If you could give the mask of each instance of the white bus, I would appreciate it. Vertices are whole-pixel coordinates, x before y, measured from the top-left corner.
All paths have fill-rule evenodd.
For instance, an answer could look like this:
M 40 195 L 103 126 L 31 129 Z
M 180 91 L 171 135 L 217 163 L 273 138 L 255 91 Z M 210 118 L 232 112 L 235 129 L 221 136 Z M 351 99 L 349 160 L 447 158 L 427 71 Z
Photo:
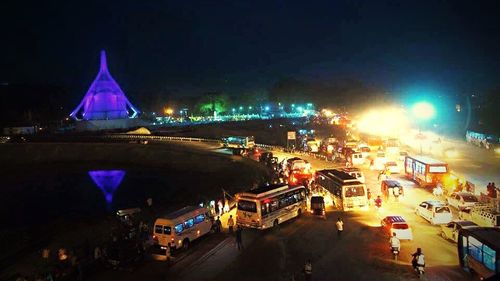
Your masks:
M 291 188 L 287 185 L 283 184 L 278 184 L 274 185 L 269 185 L 261 187 L 237 194 L 237 204 L 236 221 L 238 225 L 251 228 L 264 229 L 277 226 L 279 224 L 292 218 L 300 216 L 307 209 L 307 204 L 306 187 L 300 186 Z
M 335 207 L 344 211 L 351 210 L 368 210 L 368 202 L 366 186 L 353 176 L 343 171 L 331 169 L 322 170 L 316 171 L 314 182 L 316 188 L 321 188 L 329 192 Z
M 163 217 L 157 218 L 154 225 L 153 239 L 157 242 L 160 247 L 164 248 L 169 247 L 172 249 L 183 247 L 184 248 L 188 248 L 190 242 L 210 232 L 212 225 L 209 214 L 209 210 L 203 207 L 187 206 Z

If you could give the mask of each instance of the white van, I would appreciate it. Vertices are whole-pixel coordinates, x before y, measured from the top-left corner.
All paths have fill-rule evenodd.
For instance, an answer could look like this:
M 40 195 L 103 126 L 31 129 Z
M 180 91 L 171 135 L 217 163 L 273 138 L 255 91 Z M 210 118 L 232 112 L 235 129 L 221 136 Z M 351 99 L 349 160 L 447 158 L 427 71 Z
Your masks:
M 341 170 L 356 178 L 359 182 L 364 183 L 365 183 L 365 179 L 364 174 L 359 168 L 344 168 Z
M 424 201 L 417 206 L 415 211 L 417 215 L 419 215 L 433 224 L 446 224 L 452 221 L 452 214 L 450 208 L 444 202 L 438 201 Z
M 157 218 L 154 225 L 154 230 L 153 237 L 160 247 L 169 247 L 172 249 L 183 247 L 184 248 L 188 248 L 190 242 L 210 232 L 212 225 L 210 218 L 208 209 L 203 207 L 188 206 L 164 216 L 166 217 Z
M 351 156 L 352 164 L 356 166 L 359 165 L 363 165 L 365 163 L 365 159 L 362 154 L 361 152 L 353 152 Z

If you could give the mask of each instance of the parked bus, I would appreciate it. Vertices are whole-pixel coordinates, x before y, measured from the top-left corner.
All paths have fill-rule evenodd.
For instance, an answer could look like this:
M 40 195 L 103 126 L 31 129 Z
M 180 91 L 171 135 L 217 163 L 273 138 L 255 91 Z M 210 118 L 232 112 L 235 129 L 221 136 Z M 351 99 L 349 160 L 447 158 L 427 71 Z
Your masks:
M 345 211 L 359 209 L 368 210 L 368 202 L 366 186 L 353 176 L 343 171 L 331 169 L 322 170 L 316 171 L 314 183 L 315 183 L 315 187 L 319 187 L 328 191 L 332 199 L 334 206 Z
M 444 178 L 449 172 L 447 163 L 436 160 L 428 157 L 422 156 L 405 156 L 405 173 L 407 178 L 412 180 L 418 183 L 421 187 L 428 186 L 436 186 L 438 182 L 443 183 L 445 178 Z
M 458 256 L 460 264 L 466 270 L 474 272 L 484 279 L 500 274 L 500 228 L 492 227 L 470 227 L 465 229 L 460 229 L 458 236 Z
M 210 232 L 212 225 L 209 214 L 209 210 L 203 207 L 187 206 L 163 217 L 157 218 L 154 225 L 154 230 L 153 237 L 160 247 L 175 249 L 180 247 L 187 248 L 192 241 Z
M 237 205 L 236 220 L 237 224 L 246 227 L 261 229 L 275 227 L 279 224 L 292 218 L 300 216 L 307 208 L 307 202 L 306 189 L 304 186 L 290 187 L 285 184 L 273 184 L 253 189 L 237 194 Z

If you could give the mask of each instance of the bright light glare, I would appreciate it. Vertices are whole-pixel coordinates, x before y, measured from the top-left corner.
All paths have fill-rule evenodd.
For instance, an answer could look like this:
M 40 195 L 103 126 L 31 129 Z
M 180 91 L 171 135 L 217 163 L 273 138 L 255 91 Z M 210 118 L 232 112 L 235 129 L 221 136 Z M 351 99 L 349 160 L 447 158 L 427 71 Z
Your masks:
M 429 103 L 425 102 L 420 102 L 415 104 L 412 108 L 412 110 L 414 114 L 417 118 L 425 120 L 433 118 L 435 114 L 435 110 L 433 106 Z
M 359 131 L 370 134 L 370 135 L 390 137 L 397 137 L 401 132 L 409 127 L 407 118 L 402 109 L 398 108 L 383 108 L 381 109 L 373 110 L 365 114 L 358 120 L 357 125 Z
M 326 109 L 322 109 L 322 111 L 321 111 L 324 116 L 327 117 L 331 117 L 335 114 L 330 110 Z

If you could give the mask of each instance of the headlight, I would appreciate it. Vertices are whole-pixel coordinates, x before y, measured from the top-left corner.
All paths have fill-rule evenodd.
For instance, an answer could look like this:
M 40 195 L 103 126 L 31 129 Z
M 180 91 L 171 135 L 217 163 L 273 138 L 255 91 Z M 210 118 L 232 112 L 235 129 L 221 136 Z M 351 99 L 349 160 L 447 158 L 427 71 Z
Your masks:
M 496 147 L 495 149 L 495 153 L 498 154 L 500 154 L 500 147 Z

